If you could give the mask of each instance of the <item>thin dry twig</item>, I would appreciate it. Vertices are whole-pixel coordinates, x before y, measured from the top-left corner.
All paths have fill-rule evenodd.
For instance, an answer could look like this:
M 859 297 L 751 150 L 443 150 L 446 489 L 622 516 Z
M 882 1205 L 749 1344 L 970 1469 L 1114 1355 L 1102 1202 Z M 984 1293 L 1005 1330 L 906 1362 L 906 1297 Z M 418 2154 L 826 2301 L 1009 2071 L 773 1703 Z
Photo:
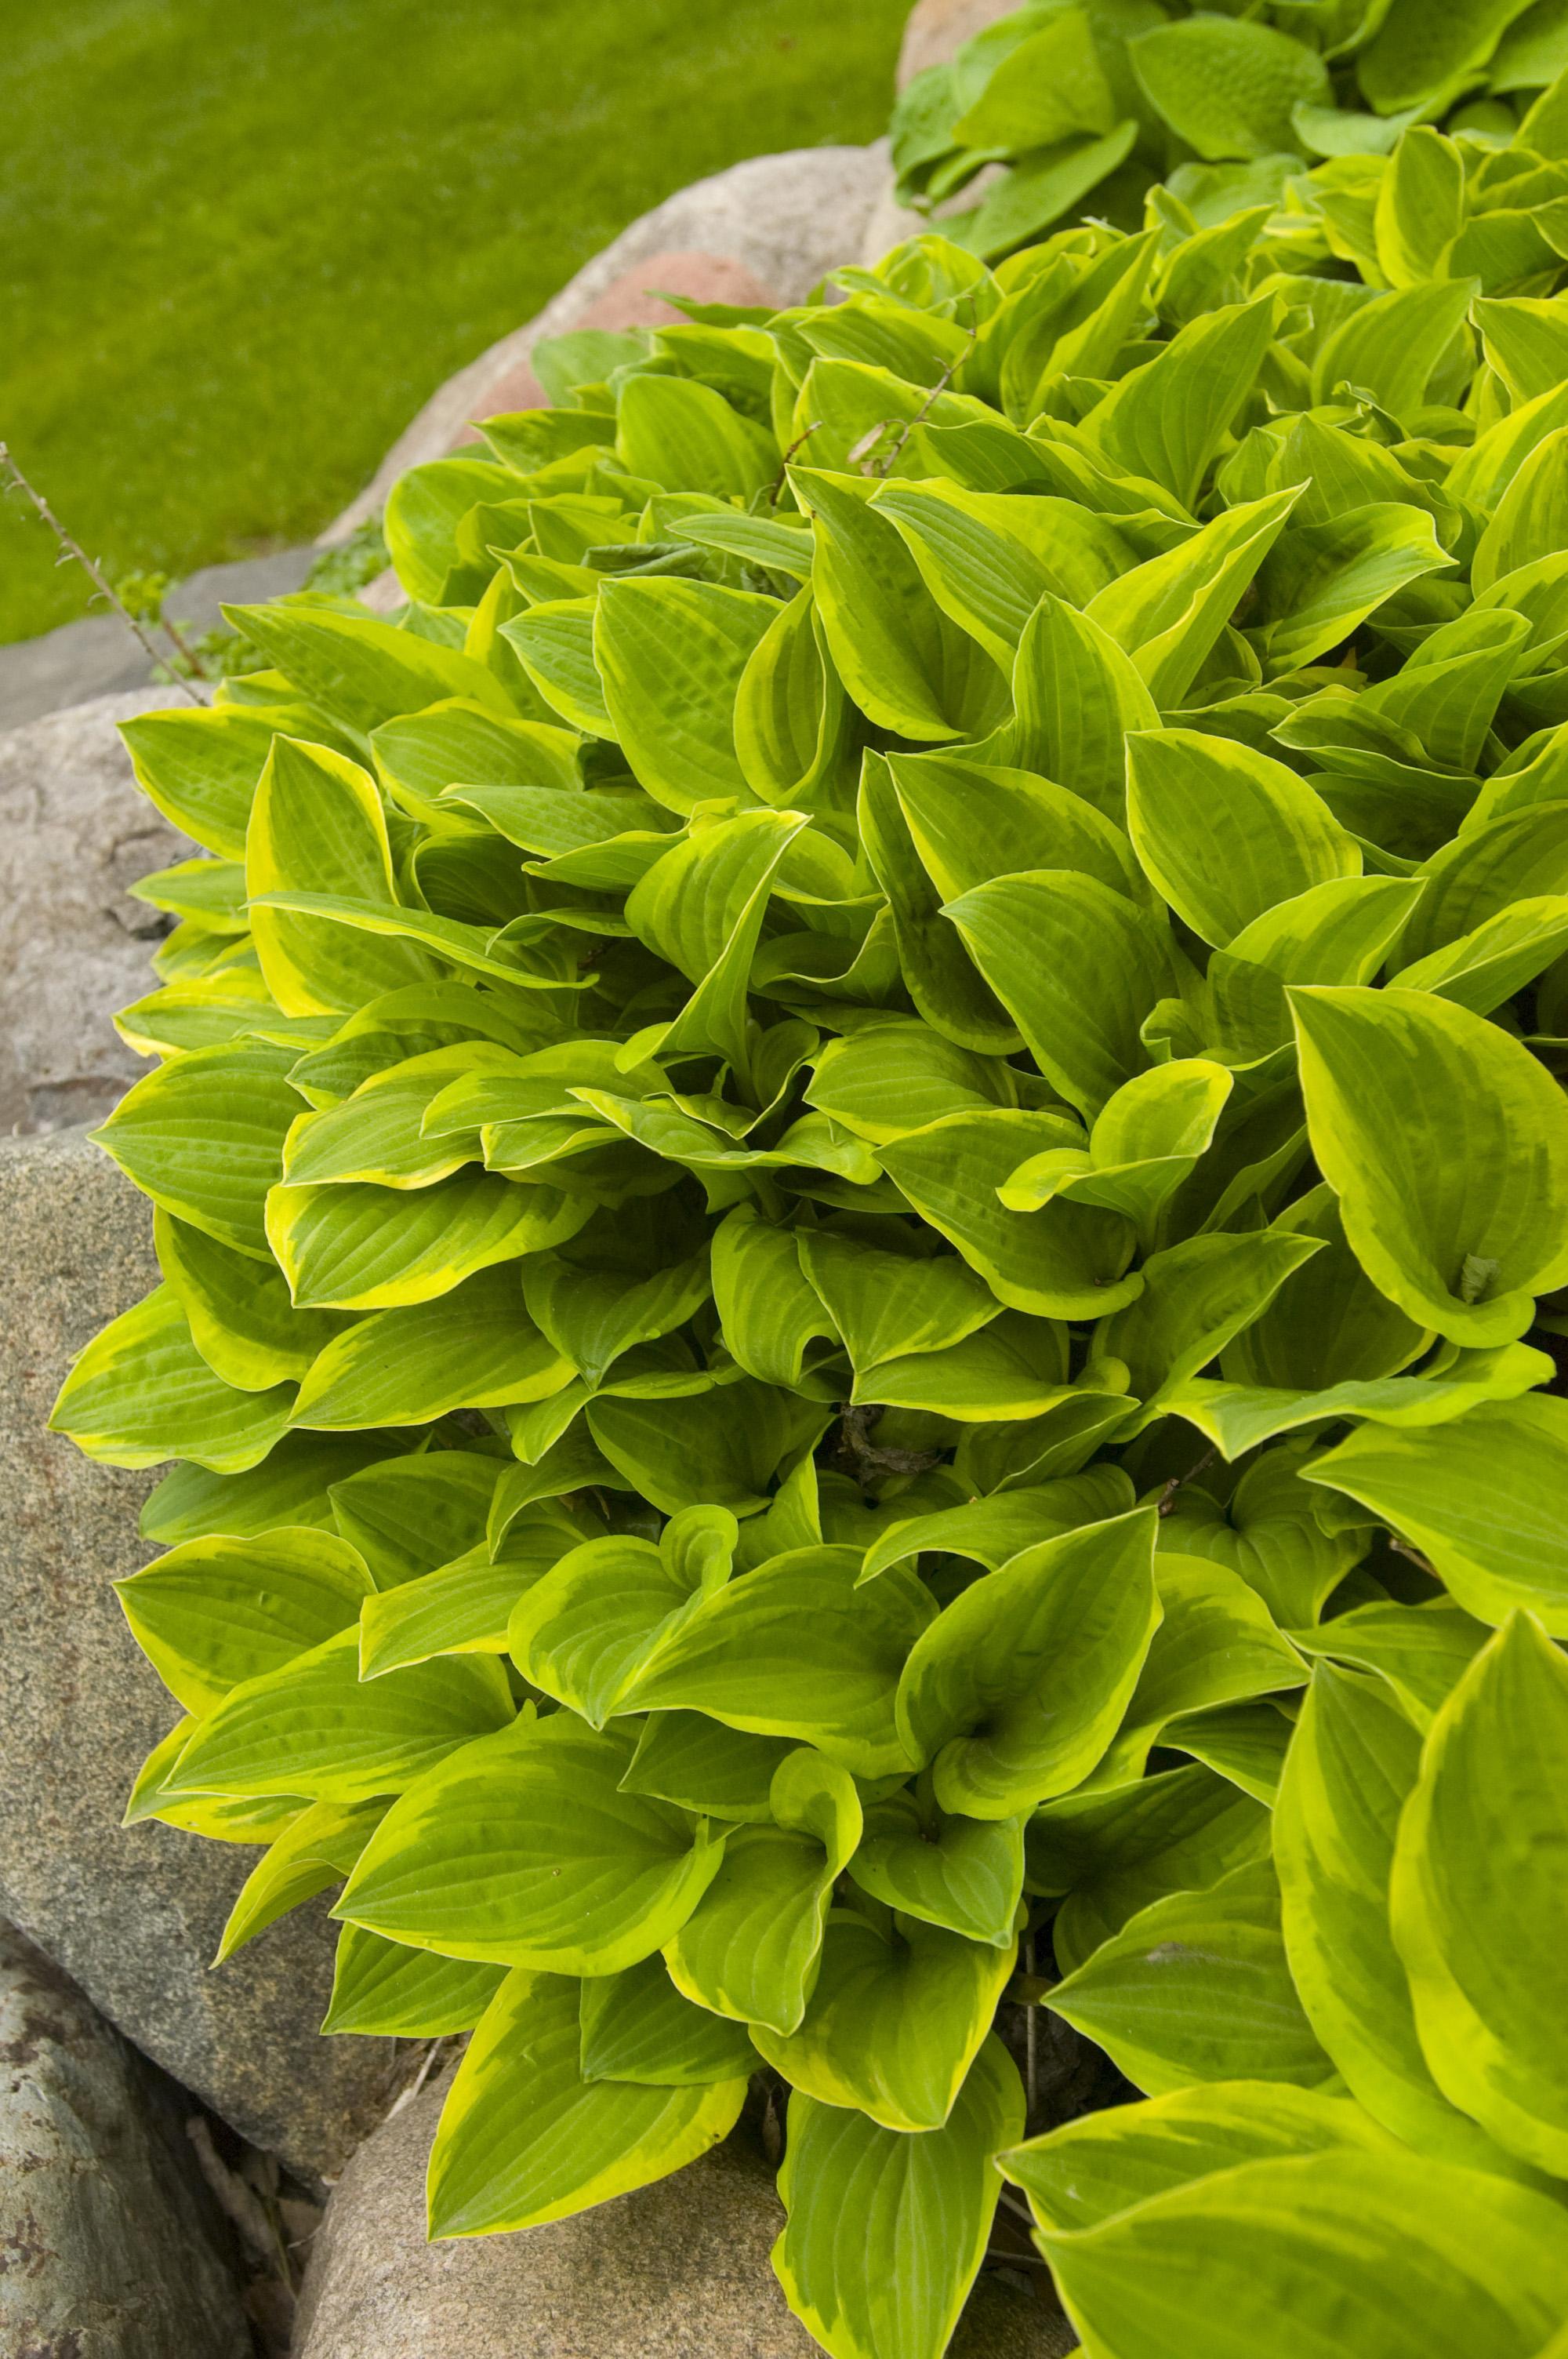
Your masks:
M 816 420 L 807 427 L 791 444 L 784 452 L 769 497 L 769 506 L 776 506 L 785 484 L 788 466 L 795 455 L 822 427 L 824 420 Z
M 11 484 L 24 494 L 39 517 L 55 535 L 60 552 L 56 562 L 77 561 L 86 572 L 95 591 L 118 614 L 157 668 L 168 669 L 168 658 L 128 608 L 97 562 L 59 520 L 44 495 L 34 486 L 5 443 L 0 441 L 0 463 Z M 176 625 L 165 624 L 167 634 L 178 651 L 194 666 L 196 658 Z M 205 701 L 182 676 L 173 674 L 174 683 L 197 705 Z
M 884 478 L 891 473 L 914 429 L 925 421 L 937 400 L 972 353 L 978 339 L 978 322 L 974 319 L 972 295 L 969 299 L 970 320 L 964 346 L 942 369 L 919 408 L 904 424 L 902 431 L 876 471 Z
M 1162 1519 L 1171 1514 L 1175 1495 L 1180 1488 L 1195 1478 L 1209 1466 L 1217 1454 L 1217 1446 L 1211 1446 L 1184 1473 L 1169 1478 L 1164 1484 L 1157 1506 L 1157 1513 Z
M 399 2093 L 389 2107 L 386 2119 L 393 2119 L 417 2096 L 425 2085 L 441 2053 L 449 2044 L 444 2037 L 431 2040 L 413 2079 Z

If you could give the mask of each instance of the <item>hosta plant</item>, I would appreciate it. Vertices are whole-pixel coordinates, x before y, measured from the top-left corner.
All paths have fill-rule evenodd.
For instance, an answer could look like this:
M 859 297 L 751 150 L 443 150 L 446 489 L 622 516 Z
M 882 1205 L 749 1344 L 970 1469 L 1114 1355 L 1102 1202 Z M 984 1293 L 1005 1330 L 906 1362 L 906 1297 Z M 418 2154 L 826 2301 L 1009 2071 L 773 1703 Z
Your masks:
M 987 2250 L 1020 2251 L 1025 2205 L 1063 2302 L 1098 2359 L 1533 2359 L 1568 2310 L 1568 2054 L 1559 1979 L 1568 1939 L 1568 1406 L 1552 1392 L 1568 1257 L 1568 305 L 1411 270 L 1386 291 L 1353 274 L 1314 190 L 1226 234 L 1075 228 L 992 270 L 935 237 L 841 277 L 839 301 L 557 342 L 538 357 L 551 401 L 400 484 L 385 527 L 408 602 L 394 620 L 308 595 L 232 617 L 263 662 L 202 710 L 138 718 L 125 732 L 146 792 L 206 850 L 141 888 L 178 919 L 124 1036 L 157 1060 L 98 1135 L 153 1203 L 163 1284 L 82 1354 L 54 1423 L 114 1464 L 174 1462 L 145 1516 L 162 1553 L 120 1592 L 180 1715 L 138 1779 L 130 1812 L 264 1850 L 233 1912 L 225 1953 L 329 1886 L 342 1929 L 330 2030 L 471 2038 L 447 2097 L 429 2175 L 438 2236 L 543 2223 L 673 2170 L 787 2091 L 779 2278 L 834 2359 L 938 2359 Z M 1390 158 L 1368 235 L 1418 240 L 1429 166 L 1486 193 L 1497 158 L 1416 128 Z
M 903 92 L 892 117 L 892 148 L 901 201 L 942 211 L 945 234 L 991 260 L 1090 204 L 1116 219 L 1134 219 L 1151 182 L 1171 176 L 1163 205 L 1192 201 L 1239 210 L 1276 200 L 1289 178 L 1318 159 L 1387 156 L 1408 125 L 1438 123 L 1497 148 L 1510 143 L 1521 114 L 1568 64 L 1568 12 L 1552 0 L 1278 0 L 1222 13 L 1154 0 L 1033 0 L 963 44 L 951 62 L 924 71 Z M 1432 251 L 1457 226 L 1444 227 L 1446 191 L 1433 188 Z M 1542 202 L 1561 191 L 1532 186 L 1525 201 L 1542 229 L 1552 226 Z

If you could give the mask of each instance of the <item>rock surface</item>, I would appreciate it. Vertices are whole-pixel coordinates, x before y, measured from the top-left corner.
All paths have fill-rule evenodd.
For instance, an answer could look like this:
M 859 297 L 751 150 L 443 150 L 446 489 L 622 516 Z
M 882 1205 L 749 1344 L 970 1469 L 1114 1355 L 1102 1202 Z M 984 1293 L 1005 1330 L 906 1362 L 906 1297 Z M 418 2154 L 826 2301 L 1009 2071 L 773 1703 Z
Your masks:
M 208 1971 L 224 1919 L 256 1851 L 206 1842 L 152 1821 L 122 1831 L 123 1804 L 141 1762 L 178 1712 L 130 1637 L 109 1581 L 146 1560 L 135 1521 L 151 1478 L 97 1466 L 42 1426 L 74 1352 L 156 1281 L 146 1203 L 81 1131 L 0 1144 L 0 1907 L 141 2049 L 254 2142 L 306 2174 L 331 2173 L 384 2108 L 393 2042 L 318 2038 L 330 1988 L 334 1931 L 319 1909 L 300 1910 L 267 1931 L 216 1973 Z
M 177 2093 L 99 2017 L 63 1975 L 9 1927 L 0 1924 L 0 2347 L 14 2359 L 249 2359 L 253 2345 L 228 2264 L 227 2235 L 200 2177 Z
M 110 1013 L 154 987 L 149 954 L 167 925 L 160 913 L 128 897 L 127 886 L 154 869 L 188 856 L 197 848 L 161 819 L 137 789 L 115 723 L 170 701 L 168 690 L 143 690 L 78 705 L 0 734 L 0 1136 L 101 1119 L 146 1065 L 114 1033 Z
M 500 341 L 443 385 L 400 436 L 362 493 L 320 536 L 320 546 L 334 545 L 380 507 L 398 473 L 451 450 L 470 420 L 516 405 L 514 390 L 536 340 L 584 324 L 615 324 L 611 319 L 584 316 L 616 288 L 618 302 L 650 287 L 672 286 L 705 299 L 799 302 L 826 271 L 859 255 L 869 216 L 888 176 L 885 140 L 866 147 L 822 147 L 754 158 L 691 185 L 635 222 L 572 278 L 535 319 Z M 669 265 L 700 262 L 706 273 L 739 271 L 756 292 L 701 297 L 702 283 L 673 282 Z M 619 324 L 633 324 L 633 314 L 622 310 Z
M 784 2219 L 766 2165 L 737 2137 L 670 2179 L 576 2217 L 520 2234 L 427 2244 L 423 2175 L 442 2099 L 427 2091 L 385 2123 L 354 2157 L 332 2197 L 310 2260 L 297 2324 L 296 2359 L 821 2359 L 817 2345 L 788 2310 L 768 2257 Z M 1054 2307 L 982 2278 L 952 2345 L 948 2359 L 1052 2359 L 1075 2347 L 1070 2331 Z

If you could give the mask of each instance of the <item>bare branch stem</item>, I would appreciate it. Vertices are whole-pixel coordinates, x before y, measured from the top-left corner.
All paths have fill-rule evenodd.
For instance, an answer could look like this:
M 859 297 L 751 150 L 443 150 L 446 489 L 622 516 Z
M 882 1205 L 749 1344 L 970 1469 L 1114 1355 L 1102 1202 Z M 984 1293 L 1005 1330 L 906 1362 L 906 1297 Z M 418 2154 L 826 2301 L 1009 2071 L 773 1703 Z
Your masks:
M 54 534 L 63 554 L 80 563 L 98 593 L 118 614 L 156 667 L 167 667 L 168 657 L 121 599 L 99 564 L 59 519 L 44 495 L 34 486 L 5 443 L 0 441 L 0 466 L 14 484 L 25 495 L 39 517 Z M 195 659 L 177 627 L 167 626 L 171 642 L 194 668 Z M 200 705 L 204 701 L 184 678 L 175 674 L 175 682 L 193 703 Z

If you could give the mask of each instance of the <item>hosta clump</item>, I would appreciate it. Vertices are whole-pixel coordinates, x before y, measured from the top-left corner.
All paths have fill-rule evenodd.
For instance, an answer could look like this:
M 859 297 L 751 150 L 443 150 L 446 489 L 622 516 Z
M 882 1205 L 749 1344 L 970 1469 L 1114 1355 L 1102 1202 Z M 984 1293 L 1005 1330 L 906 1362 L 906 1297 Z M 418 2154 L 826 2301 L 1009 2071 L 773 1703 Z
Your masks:
M 1356 2350 L 1531 2359 L 1568 2305 L 1556 2180 L 1568 2177 L 1568 2058 L 1553 1983 L 1564 1940 L 1568 1407 L 1549 1393 L 1568 1265 L 1568 551 L 1563 307 L 1428 278 L 1380 295 L 1345 275 L 1329 212 L 1307 199 L 1229 241 L 1079 228 L 992 271 L 935 238 L 843 278 L 844 301 L 557 342 L 539 357 L 555 408 L 489 423 L 489 451 L 415 471 L 386 518 L 408 604 L 395 623 L 308 596 L 238 614 L 265 662 L 203 710 L 128 725 L 145 786 L 209 851 L 143 888 L 179 919 L 125 1035 L 161 1060 L 99 1135 L 154 1201 L 164 1285 L 82 1355 L 55 1422 L 114 1463 L 176 1461 L 146 1519 L 168 1551 L 121 1587 L 130 1622 L 185 1713 L 140 1778 L 131 1811 L 265 1849 L 224 1947 L 330 1885 L 343 1928 L 331 2029 L 473 2037 L 445 2106 L 429 2188 L 438 2235 L 542 2223 L 674 2169 L 729 2130 L 754 2073 L 789 2094 L 779 2276 L 802 2319 L 838 2359 L 937 2359 L 990 2239 L 1001 2159 L 1087 2346 L 1113 2359 Z M 1146 2098 L 1056 2127 L 1021 2027 L 1042 2004 L 1097 2045 Z
M 1507 147 L 1535 98 L 1568 66 L 1568 22 L 1552 0 L 1531 7 L 1476 0 L 1278 0 L 1225 14 L 1155 0 L 1033 0 L 963 44 L 951 62 L 923 71 L 901 95 L 892 124 L 900 201 L 941 210 L 944 234 L 989 259 L 1011 251 L 1089 202 L 1114 219 L 1134 219 L 1151 183 L 1170 175 L 1154 201 L 1166 218 L 1179 220 L 1189 204 L 1207 226 L 1232 212 L 1277 202 L 1291 178 L 1319 158 L 1340 159 L 1352 184 L 1370 159 L 1386 157 L 1409 125 L 1440 122 L 1486 147 Z M 1564 190 L 1538 184 L 1498 201 L 1515 268 L 1532 247 L 1552 257 L 1559 232 L 1548 207 Z M 1424 271 L 1462 229 L 1441 174 L 1428 184 L 1420 266 Z M 1480 267 L 1462 253 L 1454 275 Z

